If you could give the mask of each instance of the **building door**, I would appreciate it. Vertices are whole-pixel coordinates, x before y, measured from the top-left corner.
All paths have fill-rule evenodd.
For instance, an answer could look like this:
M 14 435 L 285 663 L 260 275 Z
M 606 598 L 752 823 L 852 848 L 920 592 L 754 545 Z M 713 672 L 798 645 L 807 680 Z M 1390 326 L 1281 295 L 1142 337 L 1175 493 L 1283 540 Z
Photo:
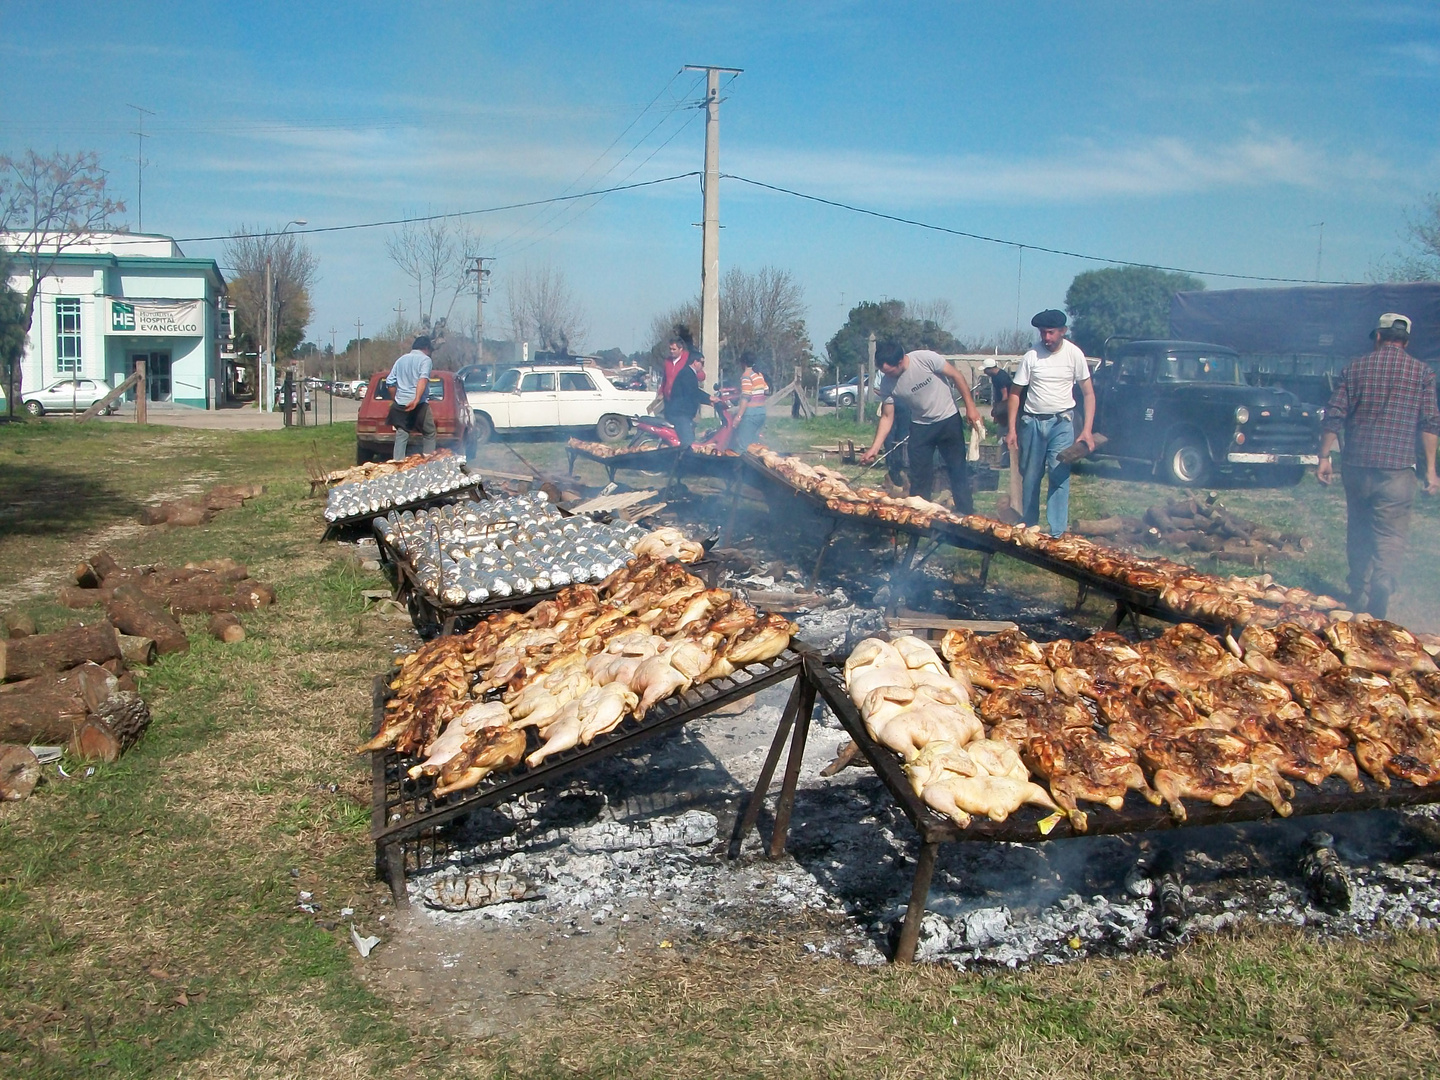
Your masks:
M 171 372 L 171 355 L 169 351 L 131 353 L 128 373 L 133 374 L 137 362 L 144 362 L 146 366 L 147 397 L 149 401 L 156 402 L 170 401 L 172 397 Z M 133 401 L 133 390 L 126 396 Z

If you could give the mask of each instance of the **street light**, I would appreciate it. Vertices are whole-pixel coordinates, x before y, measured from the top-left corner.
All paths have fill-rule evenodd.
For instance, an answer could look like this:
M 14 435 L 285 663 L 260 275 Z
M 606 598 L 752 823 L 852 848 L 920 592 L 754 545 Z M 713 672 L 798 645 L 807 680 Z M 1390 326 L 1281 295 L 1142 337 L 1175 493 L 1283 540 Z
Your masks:
M 274 391 L 274 364 L 275 332 L 273 314 L 272 245 L 267 245 L 265 286 L 266 300 L 266 308 L 265 361 L 260 379 L 263 411 L 272 411 Z M 286 223 L 278 235 L 283 236 L 291 225 L 304 227 L 309 222 L 305 219 L 294 219 Z

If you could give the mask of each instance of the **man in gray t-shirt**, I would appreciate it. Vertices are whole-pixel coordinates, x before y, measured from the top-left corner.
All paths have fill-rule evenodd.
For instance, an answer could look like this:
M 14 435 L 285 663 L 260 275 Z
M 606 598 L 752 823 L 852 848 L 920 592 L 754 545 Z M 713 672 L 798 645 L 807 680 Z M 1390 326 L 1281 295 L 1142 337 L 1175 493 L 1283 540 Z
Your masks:
M 428 404 L 428 389 L 431 366 L 432 342 L 428 336 L 421 335 L 414 340 L 411 351 L 398 358 L 384 381 L 393 391 L 393 402 L 386 421 L 395 428 L 393 460 L 402 460 L 408 455 L 410 435 L 420 436 L 423 453 L 430 454 L 435 450 L 437 429 Z
M 981 424 L 980 415 L 965 377 L 941 355 L 931 350 L 916 350 L 906 354 L 897 342 L 876 343 L 876 361 L 881 372 L 880 393 L 883 403 L 876 439 L 861 458 L 867 463 L 876 459 L 894 421 L 895 401 L 908 405 L 912 417 L 908 448 L 910 469 L 911 493 L 929 499 L 933 489 L 934 455 L 938 451 L 946 466 L 955 508 L 961 512 L 972 512 L 973 500 L 968 478 L 965 431 L 949 386 L 953 384 L 963 398 L 967 421 L 976 428 Z

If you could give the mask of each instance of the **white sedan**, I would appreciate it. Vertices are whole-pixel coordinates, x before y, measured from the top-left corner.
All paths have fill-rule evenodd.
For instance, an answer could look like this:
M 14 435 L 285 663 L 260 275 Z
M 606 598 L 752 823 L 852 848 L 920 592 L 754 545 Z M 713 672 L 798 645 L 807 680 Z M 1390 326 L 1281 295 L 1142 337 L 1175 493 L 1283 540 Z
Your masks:
M 503 372 L 489 391 L 473 391 L 466 394 L 475 419 L 479 442 L 486 442 L 494 432 L 546 428 L 593 428 L 601 440 L 617 440 L 629 430 L 631 416 L 644 414 L 656 395 L 650 391 L 619 390 L 599 370 L 590 367 L 541 365 L 512 368 Z
M 39 391 L 23 394 L 22 399 L 24 410 L 32 416 L 41 416 L 48 412 L 84 411 L 111 392 L 112 388 L 102 381 L 82 378 L 59 380 Z M 107 408 L 106 413 L 112 413 L 118 409 L 118 401 Z

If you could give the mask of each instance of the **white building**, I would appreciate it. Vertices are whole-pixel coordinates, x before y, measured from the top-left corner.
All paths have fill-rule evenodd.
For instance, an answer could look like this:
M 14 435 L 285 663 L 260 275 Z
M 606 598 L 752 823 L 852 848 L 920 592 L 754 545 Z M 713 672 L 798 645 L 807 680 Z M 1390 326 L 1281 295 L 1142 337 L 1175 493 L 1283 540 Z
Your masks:
M 146 362 L 148 400 L 215 409 L 226 385 L 220 351 L 228 335 L 225 281 L 213 259 L 186 258 L 171 237 L 125 233 L 96 233 L 80 238 L 57 256 L 41 253 L 41 266 L 54 265 L 41 284 L 22 362 L 22 395 L 62 379 L 92 378 L 116 387 L 133 372 L 137 361 Z M 0 235 L 0 245 L 13 251 L 11 287 L 23 294 L 29 285 L 27 258 L 20 250 L 24 238 Z

